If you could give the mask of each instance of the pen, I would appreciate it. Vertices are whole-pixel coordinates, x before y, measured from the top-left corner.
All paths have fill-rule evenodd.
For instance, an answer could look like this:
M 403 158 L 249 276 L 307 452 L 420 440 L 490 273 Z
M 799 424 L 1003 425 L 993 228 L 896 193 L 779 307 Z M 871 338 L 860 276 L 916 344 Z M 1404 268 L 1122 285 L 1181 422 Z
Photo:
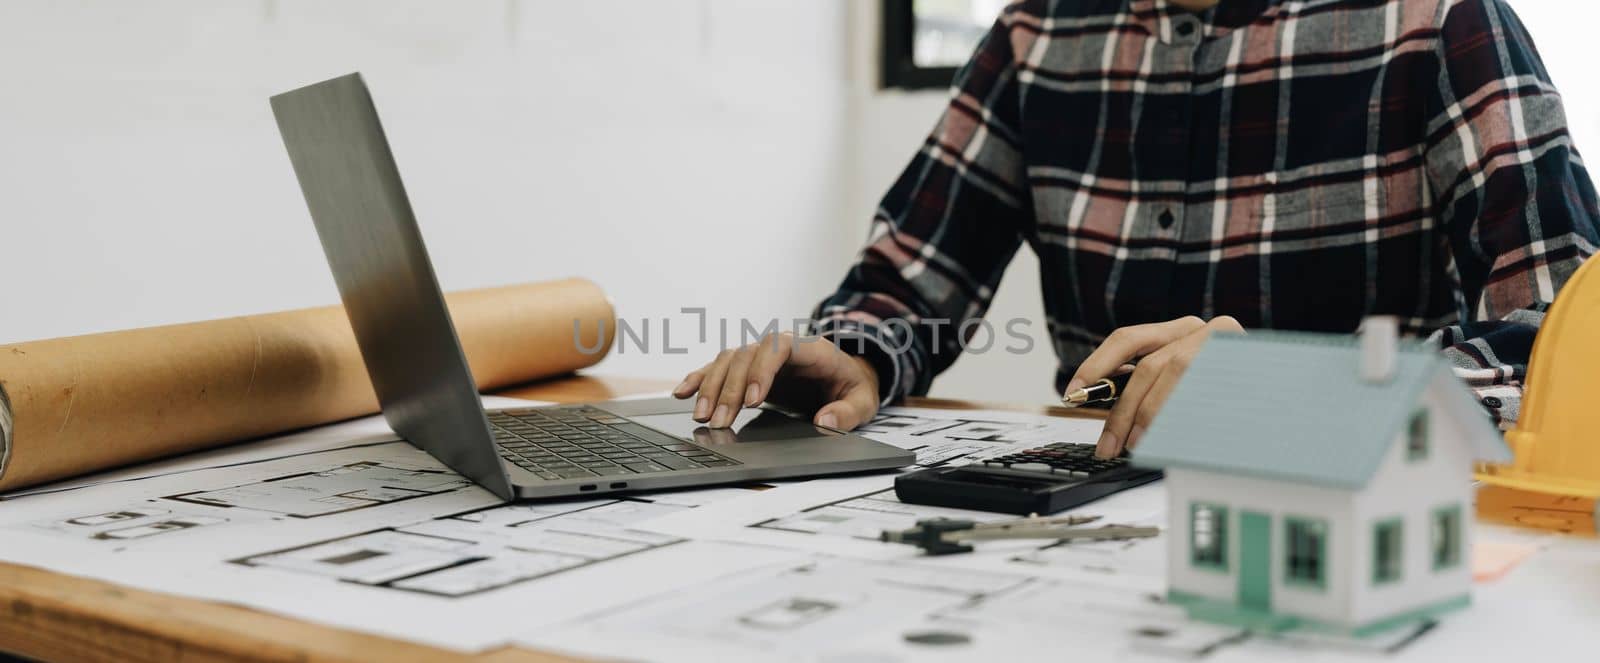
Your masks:
M 1133 373 L 1127 372 L 1099 380 L 1085 387 L 1068 392 L 1062 396 L 1061 401 L 1064 406 L 1071 407 L 1077 407 L 1089 404 L 1114 401 L 1121 393 Z

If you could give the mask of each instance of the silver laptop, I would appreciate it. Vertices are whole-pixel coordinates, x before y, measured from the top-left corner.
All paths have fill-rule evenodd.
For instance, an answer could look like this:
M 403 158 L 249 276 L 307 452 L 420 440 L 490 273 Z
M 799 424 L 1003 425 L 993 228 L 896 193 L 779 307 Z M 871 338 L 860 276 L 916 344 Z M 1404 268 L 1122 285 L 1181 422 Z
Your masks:
M 271 105 L 387 422 L 406 440 L 503 498 L 548 498 L 900 468 L 915 461 L 911 452 L 813 424 L 772 407 L 746 408 L 727 429 L 710 429 L 691 420 L 691 403 L 670 398 L 489 411 L 483 409 L 370 94 L 359 74 L 350 74 L 272 97 Z

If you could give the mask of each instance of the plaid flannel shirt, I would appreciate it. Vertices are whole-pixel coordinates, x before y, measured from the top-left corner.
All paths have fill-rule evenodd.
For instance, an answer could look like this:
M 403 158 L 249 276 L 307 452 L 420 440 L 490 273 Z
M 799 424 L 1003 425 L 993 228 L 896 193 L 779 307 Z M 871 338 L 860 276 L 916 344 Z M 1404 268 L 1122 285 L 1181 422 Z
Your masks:
M 1595 190 L 1568 134 L 1562 103 L 1523 25 L 1502 0 L 1228 0 L 1202 13 L 1188 13 L 1161 0 L 1056 0 L 1024 2 L 1008 7 L 956 78 L 947 112 L 877 209 L 866 246 L 840 287 L 815 312 L 817 332 L 868 357 L 880 371 L 885 402 L 926 392 L 933 376 L 951 364 L 974 333 L 1011 258 L 1025 240 L 1038 256 L 1048 329 L 1059 363 L 1056 388 L 1114 328 L 1182 317 L 1232 315 L 1245 327 L 1350 332 L 1369 314 L 1398 315 L 1404 334 L 1431 335 L 1503 426 L 1516 418 L 1527 358 L 1544 309 L 1600 240 Z

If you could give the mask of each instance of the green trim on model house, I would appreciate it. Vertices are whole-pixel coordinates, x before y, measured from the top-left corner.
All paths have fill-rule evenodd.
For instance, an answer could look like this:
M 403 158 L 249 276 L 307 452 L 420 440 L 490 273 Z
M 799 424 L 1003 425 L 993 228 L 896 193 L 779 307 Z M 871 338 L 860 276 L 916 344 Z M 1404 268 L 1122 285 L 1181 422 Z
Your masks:
M 1165 600 L 1170 604 L 1183 608 L 1190 618 L 1260 632 L 1279 633 L 1295 630 L 1341 634 L 1361 638 L 1368 637 L 1410 624 L 1434 618 L 1470 606 L 1470 594 L 1464 594 L 1363 624 L 1352 628 L 1336 624 L 1295 616 L 1241 609 L 1237 604 L 1170 589 Z
M 1470 594 L 1463 594 L 1411 610 L 1386 618 L 1369 622 L 1347 632 L 1356 637 L 1367 637 L 1409 624 L 1433 618 L 1469 606 L 1471 601 Z

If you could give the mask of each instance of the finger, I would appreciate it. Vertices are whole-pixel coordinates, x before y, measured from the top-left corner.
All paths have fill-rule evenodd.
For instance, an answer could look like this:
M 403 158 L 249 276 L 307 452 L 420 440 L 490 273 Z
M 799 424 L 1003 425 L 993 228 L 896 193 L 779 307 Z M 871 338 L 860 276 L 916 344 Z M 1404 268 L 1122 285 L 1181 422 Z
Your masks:
M 703 379 L 707 368 L 703 367 L 687 374 L 681 383 L 673 389 L 672 394 L 675 398 L 682 399 L 687 398 L 695 393 Z
M 1072 391 L 1114 374 L 1118 368 L 1138 357 L 1151 353 L 1197 329 L 1205 327 L 1205 322 L 1194 315 L 1165 322 L 1131 326 L 1116 329 L 1082 362 L 1069 381 L 1067 391 Z
M 1141 399 L 1133 418 L 1133 422 L 1124 445 L 1124 449 L 1132 449 L 1137 445 L 1144 432 L 1149 428 L 1160 409 L 1186 372 L 1189 364 L 1211 334 L 1212 329 L 1209 323 L 1206 328 L 1199 329 L 1160 351 L 1162 358 L 1159 374 Z
M 1137 412 L 1143 399 L 1163 369 L 1167 359 L 1166 351 L 1159 351 L 1150 355 L 1138 365 L 1113 406 L 1096 447 L 1096 455 L 1101 458 L 1117 457 L 1125 447 L 1132 428 L 1134 416 Z
M 720 393 L 721 387 L 734 351 L 724 349 L 708 367 L 698 390 L 700 394 L 692 415 L 693 420 L 704 423 L 708 421 L 712 414 L 716 396 Z
M 760 403 L 766 399 L 776 375 L 789 359 L 794 342 L 792 334 L 785 333 L 769 336 L 760 343 L 747 374 L 748 385 L 744 397 L 744 406 L 753 406 Z
M 1218 316 L 1207 322 L 1206 327 L 1213 331 L 1220 331 L 1238 333 L 1244 333 L 1245 331 L 1241 324 L 1232 316 L 1225 315 Z
M 746 376 L 750 365 L 757 352 L 757 345 L 748 345 L 734 352 L 732 359 L 728 363 L 728 367 L 720 391 L 716 392 L 716 403 L 708 424 L 716 429 L 729 426 L 742 408 L 747 380 Z
M 868 421 L 876 414 L 878 407 L 878 395 L 865 384 L 856 384 L 847 389 L 840 398 L 825 405 L 815 415 L 814 422 L 821 426 L 841 431 L 850 431 Z

